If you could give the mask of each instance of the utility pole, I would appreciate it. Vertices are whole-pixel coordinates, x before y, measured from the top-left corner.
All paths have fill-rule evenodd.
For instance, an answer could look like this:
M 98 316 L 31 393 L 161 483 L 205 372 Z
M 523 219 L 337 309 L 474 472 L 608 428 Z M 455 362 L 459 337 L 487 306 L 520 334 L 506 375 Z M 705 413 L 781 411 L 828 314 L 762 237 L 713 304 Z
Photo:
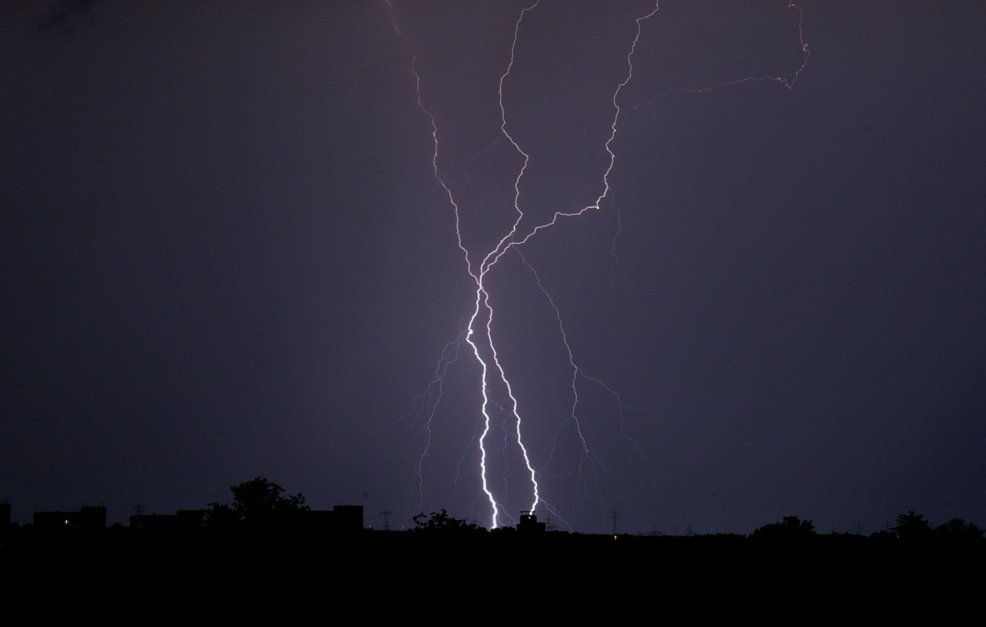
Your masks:
M 383 517 L 383 531 L 390 531 L 389 516 L 393 512 L 389 510 L 385 510 L 378 513 Z
M 618 512 L 614 509 L 611 513 L 612 527 L 612 534 L 615 538 L 617 535 L 617 522 L 620 516 Z

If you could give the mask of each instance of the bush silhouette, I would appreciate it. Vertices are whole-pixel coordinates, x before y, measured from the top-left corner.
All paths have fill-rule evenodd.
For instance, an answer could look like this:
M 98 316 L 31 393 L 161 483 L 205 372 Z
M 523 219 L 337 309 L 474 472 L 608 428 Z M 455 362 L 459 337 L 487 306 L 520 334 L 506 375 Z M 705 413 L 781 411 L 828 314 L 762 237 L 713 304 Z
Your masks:
M 444 508 L 439 512 L 433 512 L 427 517 L 423 512 L 418 514 L 413 517 L 416 532 L 455 534 L 472 533 L 478 533 L 486 530 L 473 523 L 467 523 L 465 520 L 457 519 L 449 515 Z

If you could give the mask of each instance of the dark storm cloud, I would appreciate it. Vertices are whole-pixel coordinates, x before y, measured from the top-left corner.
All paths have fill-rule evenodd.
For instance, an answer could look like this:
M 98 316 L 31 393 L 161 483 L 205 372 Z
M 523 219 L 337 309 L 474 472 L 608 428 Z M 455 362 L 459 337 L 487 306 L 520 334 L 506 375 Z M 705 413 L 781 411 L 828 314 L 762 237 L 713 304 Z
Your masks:
M 37 29 L 39 33 L 47 33 L 54 32 L 69 33 L 73 31 L 82 16 L 90 12 L 96 4 L 96 0 L 60 0 L 50 8 L 45 16 L 37 22 Z

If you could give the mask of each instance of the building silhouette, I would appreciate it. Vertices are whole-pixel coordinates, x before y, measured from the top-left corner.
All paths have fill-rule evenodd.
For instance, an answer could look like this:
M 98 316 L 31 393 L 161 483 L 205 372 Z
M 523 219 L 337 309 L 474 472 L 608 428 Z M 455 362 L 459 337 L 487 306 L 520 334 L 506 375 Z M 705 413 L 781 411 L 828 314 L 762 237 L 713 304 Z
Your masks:
M 364 522 L 363 517 L 363 507 L 359 505 L 335 505 L 332 510 L 308 510 L 301 513 L 301 519 L 304 529 L 311 531 L 323 531 L 333 533 L 350 533 L 362 531 Z
M 331 522 L 331 527 L 333 531 L 346 533 L 349 532 L 358 532 L 363 530 L 363 507 L 360 505 L 335 505 L 332 510 L 333 518 Z
M 35 512 L 33 516 L 34 527 L 42 531 L 73 530 L 89 532 L 106 528 L 106 506 L 84 506 L 78 511 L 61 511 Z
M 187 534 L 202 529 L 205 517 L 205 510 L 179 510 L 174 514 L 138 514 L 130 516 L 129 523 L 130 528 L 142 532 L 162 534 Z
M 546 523 L 538 521 L 536 516 L 533 512 L 525 511 L 521 512 L 520 519 L 517 528 L 518 532 L 531 535 L 544 534 L 546 531 Z

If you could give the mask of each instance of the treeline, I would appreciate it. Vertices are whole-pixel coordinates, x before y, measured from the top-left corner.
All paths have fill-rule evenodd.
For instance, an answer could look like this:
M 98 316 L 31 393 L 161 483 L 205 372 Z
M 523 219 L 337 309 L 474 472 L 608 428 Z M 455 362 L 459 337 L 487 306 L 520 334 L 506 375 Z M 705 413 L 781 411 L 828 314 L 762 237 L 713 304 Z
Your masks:
M 7 521 L 0 520 L 0 552 L 49 548 L 95 547 L 124 549 L 129 546 L 197 547 L 261 542 L 272 547 L 294 545 L 344 544 L 366 548 L 465 543 L 475 546 L 504 547 L 517 544 L 527 547 L 537 544 L 546 547 L 577 546 L 590 550 L 646 550 L 761 551 L 794 547 L 848 550 L 882 550 L 924 548 L 986 550 L 983 529 L 959 518 L 935 525 L 913 510 L 899 515 L 894 526 L 867 536 L 845 533 L 818 534 L 812 521 L 786 515 L 781 521 L 765 524 L 749 535 L 727 534 L 668 536 L 627 534 L 607 535 L 546 530 L 534 515 L 524 514 L 516 527 L 503 527 L 492 531 L 449 515 L 446 510 L 413 516 L 414 527 L 406 532 L 383 532 L 364 528 L 362 506 L 340 505 L 325 511 L 311 510 L 303 494 L 287 494 L 282 486 L 262 476 L 230 487 L 232 502 L 212 503 L 199 510 L 182 510 L 170 515 L 136 514 L 130 517 L 129 526 L 106 526 L 105 508 L 85 507 L 78 512 L 36 512 L 33 525 L 10 525 L 7 505 Z

